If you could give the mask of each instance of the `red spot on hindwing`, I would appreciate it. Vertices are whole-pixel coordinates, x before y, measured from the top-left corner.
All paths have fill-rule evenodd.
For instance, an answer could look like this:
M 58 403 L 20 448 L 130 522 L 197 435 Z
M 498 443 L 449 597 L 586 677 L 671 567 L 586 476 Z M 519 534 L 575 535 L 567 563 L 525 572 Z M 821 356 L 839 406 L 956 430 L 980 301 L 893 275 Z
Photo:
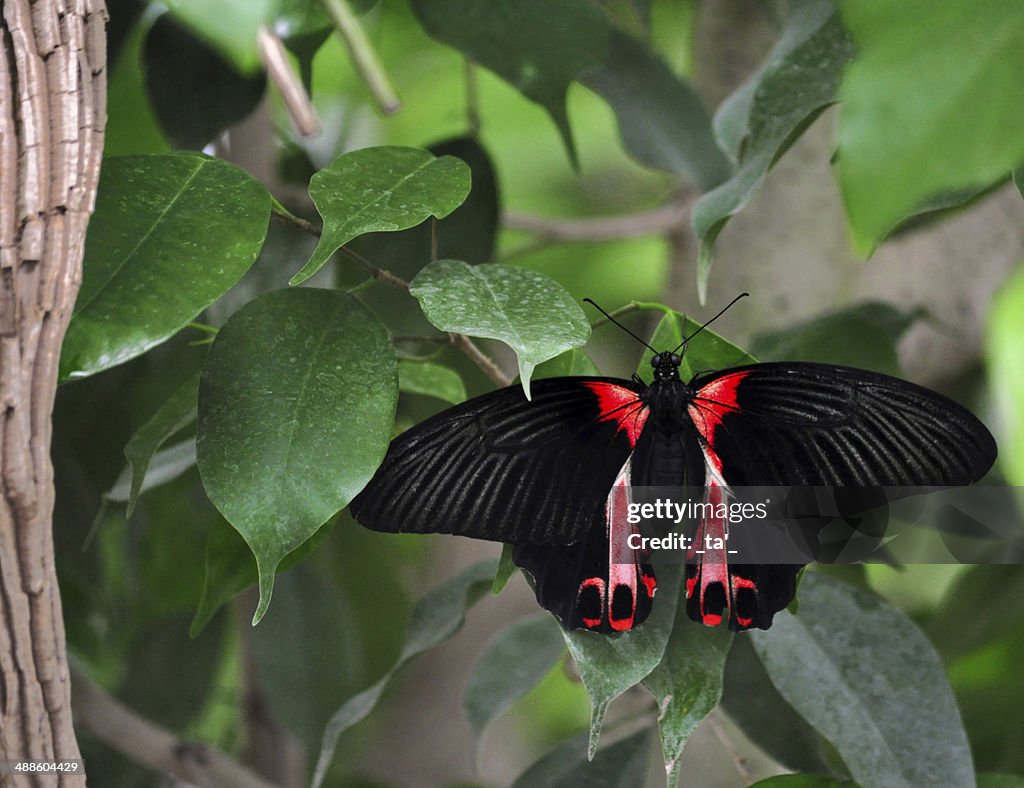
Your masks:
M 625 431 L 632 447 L 636 445 L 648 417 L 649 410 L 639 397 L 636 391 L 616 384 L 598 381 L 587 381 L 583 384 L 596 394 L 601 421 L 615 421 L 620 431 Z

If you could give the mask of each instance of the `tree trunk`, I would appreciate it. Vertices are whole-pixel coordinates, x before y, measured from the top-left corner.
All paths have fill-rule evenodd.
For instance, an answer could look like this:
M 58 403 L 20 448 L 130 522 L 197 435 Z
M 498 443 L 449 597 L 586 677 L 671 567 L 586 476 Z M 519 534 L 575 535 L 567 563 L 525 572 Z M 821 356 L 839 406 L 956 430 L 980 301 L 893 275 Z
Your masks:
M 0 406 L 0 476 L 3 493 L 0 497 L 0 760 L 63 760 L 80 758 L 72 724 L 68 668 L 60 599 L 55 576 L 52 525 L 54 489 L 50 456 L 51 422 L 61 344 L 80 283 L 86 226 L 93 207 L 102 151 L 106 108 L 105 81 L 105 6 L 101 0 L 0 0 Z M 59 784 L 83 784 L 80 779 L 62 778 Z M 31 778 L 54 785 L 54 776 Z

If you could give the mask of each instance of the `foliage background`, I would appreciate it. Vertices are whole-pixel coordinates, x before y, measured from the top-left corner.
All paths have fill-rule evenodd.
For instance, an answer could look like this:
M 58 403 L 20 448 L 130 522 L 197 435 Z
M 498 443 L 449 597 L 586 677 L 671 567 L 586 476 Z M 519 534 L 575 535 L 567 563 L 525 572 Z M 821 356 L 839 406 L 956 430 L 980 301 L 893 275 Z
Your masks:
M 677 78 L 693 86 L 710 113 L 756 72 L 794 13 L 832 13 L 830 3 L 581 2 L 507 4 L 511 26 L 531 8 L 605 14 L 619 35 L 634 36 L 665 61 L 670 77 L 643 72 L 647 92 L 608 100 L 594 80 L 570 83 L 565 101 L 578 168 L 549 113 L 486 68 L 473 69 L 481 151 L 462 143 L 448 150 L 473 159 L 474 185 L 488 192 L 481 157 L 490 157 L 498 203 L 477 196 L 472 220 L 439 235 L 470 262 L 498 260 L 548 275 L 577 300 L 587 296 L 611 310 L 632 301 L 659 301 L 696 316 L 708 316 L 742 289 L 754 295 L 715 324 L 720 334 L 762 358 L 815 358 L 881 369 L 942 389 L 968 404 L 993 428 L 1002 450 L 994 480 L 1020 484 L 1024 462 L 1020 434 L 1022 198 L 1006 175 L 1023 162 L 1020 83 L 1001 76 L 1021 72 L 1022 17 L 994 3 L 908 3 L 887 17 L 877 2 L 842 17 L 894 60 L 858 58 L 838 89 L 846 104 L 814 103 L 813 124 L 772 130 L 794 92 L 814 84 L 838 49 L 801 64 L 748 137 L 751 157 L 783 155 L 718 239 L 703 309 L 698 298 L 699 241 L 684 221 L 633 237 L 558 243 L 524 226 L 564 233 L 566 218 L 636 216 L 669 204 L 686 214 L 707 185 L 709 162 L 690 160 L 679 135 L 711 132 L 694 113 L 674 116 Z M 194 464 L 194 423 L 186 417 L 164 437 L 180 451 L 154 457 L 143 493 L 129 516 L 125 447 L 179 387 L 194 381 L 207 353 L 202 332 L 186 328 L 134 359 L 60 388 L 55 419 L 58 560 L 69 642 L 77 666 L 134 708 L 178 733 L 217 745 L 283 781 L 302 784 L 317 761 L 325 722 L 345 701 L 386 675 L 400 653 L 413 603 L 457 570 L 498 552 L 497 546 L 441 537 L 384 536 L 363 531 L 343 513 L 301 548 L 301 563 L 277 578 L 272 605 L 257 628 L 247 627 L 257 596 L 249 589 L 222 608 L 205 602 L 202 634 L 189 638 L 193 617 L 214 570 L 228 591 L 256 580 L 251 558 L 209 501 Z M 463 137 L 478 121 L 468 107 L 463 55 L 427 35 L 422 3 L 360 3 L 360 19 L 403 101 L 402 112 L 382 117 L 342 44 L 304 2 L 212 6 L 180 0 L 161 7 L 122 0 L 111 3 L 110 102 L 106 154 L 111 157 L 203 149 L 249 172 L 292 212 L 319 222 L 306 191 L 310 176 L 344 152 L 379 145 L 425 147 Z M 340 738 L 328 785 L 508 784 L 561 741 L 561 766 L 583 768 L 578 734 L 589 724 L 587 695 L 551 630 L 520 633 L 533 647 L 493 657 L 502 669 L 525 665 L 516 689 L 529 692 L 489 728 L 478 751 L 461 703 L 473 666 L 494 635 L 537 609 L 526 584 L 517 576 L 500 597 L 484 596 L 454 639 L 429 651 L 396 678 L 379 709 Z M 1024 775 L 1018 744 L 1024 728 L 1016 654 L 1024 629 L 1019 567 L 941 567 L 834 572 L 907 614 L 875 633 L 882 642 L 912 618 L 933 640 L 959 705 L 974 758 L 967 770 Z M 749 644 L 737 638 L 727 665 L 724 702 L 694 733 L 682 761 L 683 784 L 740 785 L 786 771 L 857 775 L 855 757 L 837 740 L 829 744 L 774 689 Z M 298 139 L 276 92 L 260 74 L 246 30 L 260 12 L 291 21 L 314 19 L 298 51 L 313 52 L 312 94 L 325 130 L 313 140 Z M 257 295 L 284 287 L 313 251 L 315 239 L 290 224 L 271 220 L 257 260 L 236 285 L 213 283 L 199 322 L 218 328 Z M 249 199 L 226 194 L 160 240 L 173 271 L 173 249 L 223 237 Z M 428 234 L 361 237 L 352 246 L 372 262 L 408 279 L 430 258 Z M 357 295 L 397 335 L 436 334 L 409 295 L 376 283 Z M 629 785 L 661 779 L 654 741 L 626 739 L 597 768 Z M 159 779 L 81 732 L 93 784 L 148 785 Z M 904 227 L 863 259 L 892 223 L 884 212 L 888 195 L 914 190 L 953 208 Z M 604 373 L 628 376 L 637 363 L 638 348 L 620 333 L 603 327 L 585 349 Z M 651 696 L 635 687 L 611 706 L 604 743 L 654 723 Z M 645 166 L 652 142 L 629 145 L 629 129 L 662 128 L 672 130 L 665 145 L 697 178 Z M 342 290 L 362 285 L 366 273 L 351 260 L 337 254 L 308 284 Z M 464 355 L 445 347 L 436 360 L 458 373 L 471 395 L 494 385 Z M 399 402 L 398 425 L 408 425 L 444 406 L 442 399 L 405 392 Z M 160 295 L 198 284 L 171 273 L 148 284 Z M 913 704 L 871 716 L 883 728 L 915 717 Z M 102 262 L 95 221 L 86 260 L 86 281 Z M 218 253 L 244 271 L 256 250 L 218 249 Z M 512 374 L 516 361 L 504 345 L 482 344 Z M 143 296 L 124 296 L 125 325 L 148 317 L 131 311 Z M 858 114 L 896 96 L 891 116 Z M 690 677 L 691 687 L 715 694 L 717 678 Z M 631 325 L 652 332 L 660 315 L 643 313 Z M 493 253 L 487 230 L 500 207 L 502 220 Z M 900 682 L 900 666 L 878 664 L 877 673 Z M 526 41 L 543 32 L 522 21 Z M 460 599 L 444 617 L 457 622 Z M 993 162 L 970 155 L 983 147 Z

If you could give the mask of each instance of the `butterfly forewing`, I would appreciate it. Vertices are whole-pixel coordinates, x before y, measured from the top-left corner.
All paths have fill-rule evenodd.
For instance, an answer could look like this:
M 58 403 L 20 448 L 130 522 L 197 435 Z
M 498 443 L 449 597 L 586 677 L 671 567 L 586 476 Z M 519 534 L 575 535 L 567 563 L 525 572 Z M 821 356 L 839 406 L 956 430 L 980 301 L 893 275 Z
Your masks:
M 709 478 L 706 489 L 714 491 L 717 477 L 723 489 L 708 494 L 726 494 L 732 486 L 816 486 L 849 487 L 867 491 L 881 487 L 914 488 L 968 484 L 979 479 L 993 464 L 997 448 L 988 430 L 967 410 L 939 394 L 901 380 L 863 370 L 820 364 L 794 362 L 751 365 L 704 376 L 690 384 L 695 392 L 688 411 L 697 429 Z M 688 615 L 711 626 L 726 617 L 732 629 L 770 626 L 773 615 L 793 599 L 798 565 L 729 564 L 727 574 L 714 565 L 728 559 L 718 555 L 693 561 L 687 571 Z
M 568 545 L 580 542 L 603 512 L 608 493 L 643 427 L 646 412 L 638 398 L 640 387 L 628 381 L 600 378 L 552 378 L 532 382 L 532 401 L 516 386 L 485 394 L 427 419 L 394 439 L 379 470 L 350 506 L 358 522 L 372 529 L 386 532 L 447 533 L 518 544 Z

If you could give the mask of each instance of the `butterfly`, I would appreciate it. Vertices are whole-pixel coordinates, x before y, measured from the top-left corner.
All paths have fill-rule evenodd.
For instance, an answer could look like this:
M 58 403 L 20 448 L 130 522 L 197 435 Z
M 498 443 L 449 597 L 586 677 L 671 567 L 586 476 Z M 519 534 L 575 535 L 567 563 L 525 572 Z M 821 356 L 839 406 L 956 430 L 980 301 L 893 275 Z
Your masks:
M 758 363 L 698 374 L 684 382 L 679 372 L 687 344 L 710 320 L 672 351 L 652 351 L 653 382 L 605 377 L 558 377 L 534 381 L 529 401 L 518 385 L 486 393 L 428 418 L 395 438 L 375 476 L 351 504 L 352 515 L 365 527 L 384 532 L 446 533 L 513 544 L 513 562 L 532 576 L 537 601 L 568 629 L 580 628 L 603 633 L 625 632 L 641 624 L 651 612 L 657 585 L 654 570 L 640 551 L 621 551 L 636 527 L 627 520 L 629 491 L 637 486 L 702 488 L 705 502 L 728 501 L 732 487 L 805 485 L 809 487 L 960 486 L 979 480 L 996 460 L 996 443 L 986 427 L 966 409 L 936 392 L 894 377 L 854 368 L 811 362 Z M 731 563 L 723 551 L 697 556 L 691 550 L 684 582 L 688 617 L 711 627 L 726 622 L 730 630 L 768 629 L 775 615 L 794 599 L 800 564 Z M 697 523 L 697 543 L 728 528 L 722 519 L 707 515 Z

